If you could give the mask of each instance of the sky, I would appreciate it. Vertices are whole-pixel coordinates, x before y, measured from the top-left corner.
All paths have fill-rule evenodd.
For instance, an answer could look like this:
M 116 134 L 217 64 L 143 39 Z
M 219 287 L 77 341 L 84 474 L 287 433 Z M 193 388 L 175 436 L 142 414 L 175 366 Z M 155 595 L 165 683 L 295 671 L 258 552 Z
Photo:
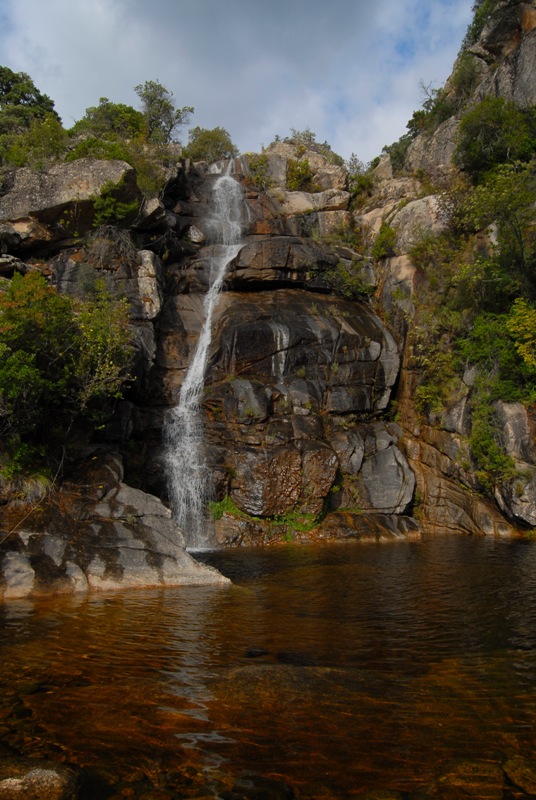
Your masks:
M 28 72 L 39 90 L 51 96 L 66 128 L 82 117 L 87 107 L 96 106 L 101 98 L 140 107 L 134 86 L 154 79 L 171 91 L 176 105 L 196 108 L 189 127 L 225 128 L 241 152 L 258 152 L 278 135 L 284 138 L 293 129 L 314 131 L 317 141 L 327 141 L 335 152 L 348 159 L 352 153 L 366 163 L 406 132 L 406 123 L 424 101 L 423 86 L 440 88 L 450 73 L 471 17 L 472 0 L 0 0 L 0 64 L 18 72 Z M 186 144 L 188 127 L 178 137 Z

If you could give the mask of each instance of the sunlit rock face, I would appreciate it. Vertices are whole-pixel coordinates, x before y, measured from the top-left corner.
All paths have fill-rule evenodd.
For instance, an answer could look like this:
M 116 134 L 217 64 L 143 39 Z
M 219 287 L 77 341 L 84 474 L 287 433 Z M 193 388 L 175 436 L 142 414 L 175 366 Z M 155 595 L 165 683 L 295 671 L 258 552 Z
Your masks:
M 105 591 L 164 586 L 214 584 L 223 584 L 228 581 L 215 570 L 200 564 L 185 552 L 183 535 L 171 518 L 171 512 L 158 498 L 123 483 L 122 459 L 116 454 L 97 453 L 72 468 L 61 489 L 50 496 L 32 497 L 0 508 L 0 524 L 4 533 L 0 546 L 0 599 L 9 600 L 30 596 L 35 597 L 51 593 L 69 594 L 74 592 Z
M 400 351 L 392 335 L 368 302 L 341 298 L 329 292 L 328 274 L 344 264 L 360 263 L 365 284 L 374 285 L 376 277 L 370 265 L 351 248 L 310 237 L 308 226 L 318 227 L 323 214 L 339 212 L 324 210 L 343 191 L 335 187 L 309 197 L 319 198 L 302 214 L 302 205 L 310 195 L 280 191 L 269 195 L 248 187 L 244 193 L 249 218 L 241 249 L 230 263 L 214 315 L 211 350 L 203 400 L 205 455 L 210 467 L 214 500 L 228 500 L 237 512 L 217 524 L 220 542 L 267 540 L 275 521 L 297 514 L 305 515 L 310 525 L 341 508 L 352 510 L 346 530 L 357 513 L 404 515 L 411 506 L 416 481 L 397 443 L 399 429 L 383 420 L 400 370 Z M 168 270 L 167 294 L 155 325 L 157 346 L 146 393 L 152 407 L 166 408 L 175 405 L 204 321 L 203 299 L 209 282 L 209 265 L 215 247 L 203 232 L 212 176 L 200 172 L 190 174 L 191 185 L 181 201 L 191 214 L 189 232 L 193 234 L 192 250 Z M 139 435 L 147 487 L 166 497 L 166 479 L 161 448 L 157 443 L 163 415 L 148 408 L 135 435 Z M 333 535 L 334 526 L 323 527 Z

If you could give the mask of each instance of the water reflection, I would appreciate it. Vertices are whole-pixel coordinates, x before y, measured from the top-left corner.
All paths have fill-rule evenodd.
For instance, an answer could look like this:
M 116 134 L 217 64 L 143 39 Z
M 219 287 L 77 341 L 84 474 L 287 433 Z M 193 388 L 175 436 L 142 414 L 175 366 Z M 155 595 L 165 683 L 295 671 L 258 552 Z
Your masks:
M 165 780 L 185 797 L 199 795 L 199 781 L 227 781 L 247 770 L 286 779 L 301 797 L 344 797 L 376 787 L 412 792 L 430 784 L 453 757 L 503 761 L 514 754 L 531 755 L 535 748 L 536 689 L 536 543 L 455 538 L 389 545 L 334 544 L 318 547 L 223 552 L 203 556 L 231 577 L 234 585 L 59 599 L 37 603 L 16 601 L 0 609 L 2 628 L 0 674 L 5 690 L 0 705 L 0 754 L 65 761 L 106 774 L 111 797 L 141 771 L 139 794 Z

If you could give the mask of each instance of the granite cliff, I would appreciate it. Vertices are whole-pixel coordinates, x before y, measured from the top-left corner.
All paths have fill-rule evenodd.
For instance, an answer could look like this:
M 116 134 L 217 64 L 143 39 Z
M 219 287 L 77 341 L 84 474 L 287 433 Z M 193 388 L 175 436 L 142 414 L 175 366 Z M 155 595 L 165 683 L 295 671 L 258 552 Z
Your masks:
M 337 158 L 314 142 L 278 141 L 259 154 L 246 154 L 234 162 L 234 176 L 241 185 L 249 219 L 240 250 L 230 263 L 215 314 L 202 408 L 207 461 L 212 483 L 215 540 L 223 546 L 338 537 L 382 539 L 419 535 L 419 530 L 507 536 L 536 526 L 536 471 L 533 409 L 520 402 L 494 401 L 505 453 L 515 462 L 515 473 L 485 493 L 470 451 L 472 379 L 469 369 L 454 399 L 439 412 L 415 404 L 423 373 L 414 351 L 422 294 L 431 291 L 429 278 L 412 259 L 413 246 L 424 235 L 441 233 L 447 225 L 441 188 L 458 171 L 453 161 L 462 111 L 484 97 L 498 96 L 527 108 L 535 105 L 536 3 L 503 0 L 463 55 L 465 70 L 470 61 L 471 85 L 461 103 L 458 66 L 444 89 L 454 111 L 437 126 L 414 137 L 397 167 L 388 153 L 380 158 L 358 203 L 349 188 L 348 173 Z M 39 173 L 20 168 L 11 175 L 0 198 L 0 273 L 9 280 L 15 272 L 41 271 L 61 294 L 80 295 L 88 268 L 103 275 L 112 291 L 128 297 L 136 352 L 135 378 L 100 441 L 84 445 L 66 468 L 64 481 L 51 496 L 16 496 L 7 482 L 3 492 L 0 581 L 6 597 L 38 592 L 219 580 L 184 554 L 182 536 L 170 518 L 162 431 L 168 411 L 175 404 L 203 322 L 203 299 L 209 283 L 208 264 L 214 248 L 206 222 L 212 188 L 225 166 L 176 160 L 160 197 L 141 198 L 133 168 L 123 162 L 82 159 Z M 140 210 L 117 227 L 94 228 L 95 198 L 111 185 L 124 203 L 138 202 Z M 289 190 L 289 174 L 296 164 L 308 165 L 303 187 Z M 392 236 L 384 246 L 376 245 L 387 230 Z

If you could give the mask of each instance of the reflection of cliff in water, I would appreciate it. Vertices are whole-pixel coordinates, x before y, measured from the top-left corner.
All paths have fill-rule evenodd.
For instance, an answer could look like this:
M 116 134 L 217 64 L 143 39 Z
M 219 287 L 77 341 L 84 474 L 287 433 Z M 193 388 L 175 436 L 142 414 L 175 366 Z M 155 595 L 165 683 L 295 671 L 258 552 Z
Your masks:
M 43 604 L 15 601 L 1 607 L 0 679 L 6 688 L 0 699 L 0 753 L 16 751 L 24 758 L 85 769 L 84 777 L 103 782 L 99 796 L 142 798 L 154 792 L 182 797 L 221 796 L 246 772 L 260 782 L 261 777 L 292 786 L 296 796 L 341 798 L 369 791 L 407 792 L 409 797 L 438 795 L 435 785 L 454 764 L 467 766 L 449 796 L 485 796 L 479 781 L 486 781 L 486 796 L 499 797 L 506 782 L 503 768 L 513 758 L 532 759 L 536 742 L 536 641 L 533 622 L 536 611 L 536 543 L 437 536 L 426 541 L 391 546 L 339 544 L 316 547 L 221 551 L 205 557 L 233 580 L 234 587 L 197 587 L 50 600 Z

